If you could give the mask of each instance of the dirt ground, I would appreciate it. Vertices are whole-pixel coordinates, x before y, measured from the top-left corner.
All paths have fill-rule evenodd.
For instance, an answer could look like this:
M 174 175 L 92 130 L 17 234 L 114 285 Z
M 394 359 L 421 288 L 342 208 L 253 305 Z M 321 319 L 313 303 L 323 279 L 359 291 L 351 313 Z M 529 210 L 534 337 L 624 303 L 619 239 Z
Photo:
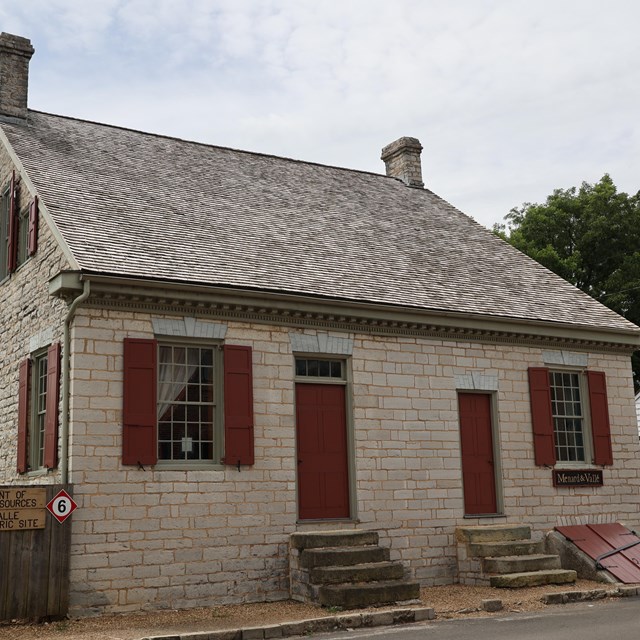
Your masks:
M 336 615 L 338 611 L 319 608 L 291 601 L 281 602 L 224 606 L 177 611 L 161 611 L 122 615 L 111 615 L 89 618 L 66 620 L 42 624 L 20 624 L 0 625 L 0 639 L 5 640 L 29 640 L 40 638 L 63 640 L 137 640 L 147 636 L 260 626 L 332 615 Z M 479 610 L 482 599 L 501 599 L 504 606 L 503 612 L 529 612 L 548 608 L 540 600 L 545 594 L 560 591 L 578 590 L 611 589 L 612 585 L 580 580 L 573 585 L 547 586 L 512 590 L 455 585 L 422 589 L 421 596 L 422 605 L 436 609 L 436 619 L 500 615 Z M 604 600 L 595 600 L 594 607 Z

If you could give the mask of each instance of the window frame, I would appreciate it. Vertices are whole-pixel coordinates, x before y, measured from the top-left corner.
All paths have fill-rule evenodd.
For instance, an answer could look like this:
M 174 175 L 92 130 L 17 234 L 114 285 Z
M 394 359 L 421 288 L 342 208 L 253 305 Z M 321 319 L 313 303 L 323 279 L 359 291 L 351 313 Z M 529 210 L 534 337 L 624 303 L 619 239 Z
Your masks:
M 10 275 L 8 265 L 10 237 L 9 239 L 10 219 L 10 202 L 11 181 L 0 190 L 0 283 Z
M 224 447 L 224 373 L 222 341 L 195 339 L 177 336 L 163 336 L 156 338 L 157 346 L 157 355 L 156 374 L 157 378 L 156 401 L 156 422 L 157 456 L 156 468 L 165 469 L 202 468 L 223 467 Z M 160 352 L 163 347 L 203 348 L 212 350 L 213 358 L 212 366 L 213 370 L 213 394 L 214 400 L 212 411 L 213 450 L 211 459 L 194 458 L 172 459 L 163 458 L 161 454 L 160 425 L 160 416 L 158 412 L 161 394 L 160 369 L 161 365 Z
M 593 434 L 591 424 L 591 410 L 589 398 L 589 390 L 587 378 L 587 372 L 584 368 L 558 367 L 548 367 L 549 387 L 551 398 L 553 429 L 553 440 L 556 459 L 555 468 L 562 467 L 582 467 L 593 464 L 595 454 L 593 440 Z M 579 460 L 565 460 L 560 458 L 559 452 L 557 420 L 571 416 L 556 415 L 553 410 L 553 404 L 559 401 L 554 400 L 554 390 L 555 386 L 552 382 L 553 374 L 569 374 L 577 377 L 581 412 L 580 418 L 582 422 L 581 427 L 583 458 Z
M 29 392 L 28 445 L 28 466 L 30 472 L 48 471 L 44 464 L 45 458 L 46 415 L 47 403 L 48 381 L 48 348 L 43 348 L 31 354 L 31 361 L 29 385 Z M 44 393 L 41 394 L 40 385 L 44 379 Z M 43 366 L 45 371 L 40 371 Z
M 297 383 L 333 384 L 346 385 L 348 381 L 348 358 L 345 356 L 334 357 L 326 356 L 321 356 L 314 354 L 295 353 L 293 365 L 294 373 L 294 381 Z M 341 376 L 302 375 L 298 373 L 298 360 L 330 362 L 336 362 L 340 363 L 341 369 Z
M 59 416 L 61 361 L 61 342 L 54 342 L 45 347 L 41 347 L 33 351 L 19 363 L 17 432 L 17 473 L 22 474 L 31 474 L 36 475 L 45 474 L 57 468 L 59 463 Z
M 16 271 L 30 258 L 29 251 L 29 237 L 30 215 L 30 207 L 28 206 L 20 210 L 17 216 L 17 224 L 18 226 L 16 234 L 17 247 L 16 248 Z

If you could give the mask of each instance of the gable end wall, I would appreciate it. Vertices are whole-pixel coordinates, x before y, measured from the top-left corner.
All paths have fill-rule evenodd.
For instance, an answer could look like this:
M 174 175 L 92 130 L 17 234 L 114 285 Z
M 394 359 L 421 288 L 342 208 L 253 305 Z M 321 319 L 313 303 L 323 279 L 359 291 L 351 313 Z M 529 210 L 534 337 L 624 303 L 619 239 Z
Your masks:
M 48 291 L 48 281 L 61 270 L 70 268 L 41 214 L 40 220 L 38 249 L 36 253 L 0 284 L 0 484 L 53 483 L 59 480 L 59 473 L 17 475 L 16 469 L 16 457 L 19 363 L 30 355 L 32 350 L 62 339 L 64 318 L 66 314 L 66 303 L 50 297 Z M 6 150 L 0 146 L 0 188 L 4 188 L 8 183 L 15 168 Z M 34 199 L 21 180 L 18 186 L 18 202 L 20 210 Z

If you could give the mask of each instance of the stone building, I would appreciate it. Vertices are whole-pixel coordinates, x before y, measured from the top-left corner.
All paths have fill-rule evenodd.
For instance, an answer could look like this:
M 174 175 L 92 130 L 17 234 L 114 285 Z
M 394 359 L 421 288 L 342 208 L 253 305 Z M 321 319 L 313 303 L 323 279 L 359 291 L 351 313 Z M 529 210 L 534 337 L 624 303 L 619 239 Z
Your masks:
M 71 484 L 78 507 L 71 519 L 70 595 L 72 612 L 129 611 L 147 607 L 183 607 L 289 598 L 290 535 L 321 530 L 375 530 L 394 561 L 401 561 L 410 577 L 427 586 L 460 580 L 454 530 L 462 524 L 529 524 L 538 537 L 559 523 L 616 520 L 639 526 L 640 465 L 630 355 L 640 342 L 640 329 L 527 258 L 423 186 L 418 140 L 403 137 L 383 150 L 387 176 L 211 146 L 27 109 L 28 64 L 33 50 L 28 40 L 2 33 L 0 49 L 0 485 Z M 602 481 L 589 485 L 557 486 L 557 471 L 596 470 Z

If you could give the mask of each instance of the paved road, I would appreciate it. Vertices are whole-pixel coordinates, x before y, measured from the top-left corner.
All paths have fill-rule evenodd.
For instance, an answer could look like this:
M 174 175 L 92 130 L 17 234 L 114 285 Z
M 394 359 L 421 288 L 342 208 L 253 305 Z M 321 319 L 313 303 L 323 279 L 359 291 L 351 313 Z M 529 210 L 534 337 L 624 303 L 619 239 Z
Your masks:
M 380 640 L 566 640 L 640 640 L 640 598 L 625 598 L 608 603 L 564 605 L 547 612 L 534 614 L 516 614 L 500 617 L 437 621 L 404 626 L 315 635 L 307 637 L 322 640 L 358 640 L 362 638 L 374 638 Z

